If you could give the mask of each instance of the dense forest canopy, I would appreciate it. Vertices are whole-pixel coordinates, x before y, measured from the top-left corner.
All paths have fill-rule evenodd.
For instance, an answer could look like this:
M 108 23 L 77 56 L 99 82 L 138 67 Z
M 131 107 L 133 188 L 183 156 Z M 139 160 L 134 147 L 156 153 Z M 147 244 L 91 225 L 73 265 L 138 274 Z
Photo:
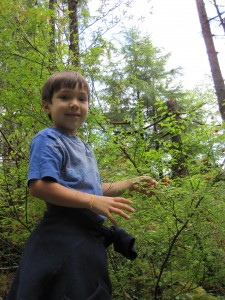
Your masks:
M 167 68 L 168 55 L 152 43 L 150 36 L 143 35 L 136 27 L 126 28 L 120 25 L 121 19 L 130 18 L 132 1 L 98 1 L 99 6 L 94 11 L 90 1 L 26 0 L 2 0 L 0 6 L 0 84 L 1 88 L 0 141 L 0 208 L 0 246 L 1 250 L 0 265 L 0 297 L 4 296 L 7 291 L 11 277 L 17 266 L 25 241 L 45 210 L 45 204 L 29 195 L 26 182 L 30 141 L 37 132 L 47 126 L 51 126 L 40 105 L 40 90 L 47 77 L 55 71 L 66 69 L 77 70 L 87 77 L 90 84 L 92 97 L 88 119 L 80 131 L 80 136 L 91 144 L 95 152 L 103 182 L 145 174 L 154 177 L 159 183 L 154 195 L 149 197 L 136 193 L 125 195 L 133 200 L 136 212 L 129 224 L 120 221 L 120 225 L 131 232 L 137 240 L 138 259 L 134 262 L 126 261 L 109 249 L 109 261 L 115 299 L 214 299 L 225 296 L 225 225 L 224 220 L 225 202 L 224 183 L 225 179 L 224 166 L 225 152 L 224 125 L 221 121 L 216 98 L 211 83 L 196 87 L 192 90 L 186 90 L 174 79 L 181 78 L 181 70 L 176 66 L 172 69 Z

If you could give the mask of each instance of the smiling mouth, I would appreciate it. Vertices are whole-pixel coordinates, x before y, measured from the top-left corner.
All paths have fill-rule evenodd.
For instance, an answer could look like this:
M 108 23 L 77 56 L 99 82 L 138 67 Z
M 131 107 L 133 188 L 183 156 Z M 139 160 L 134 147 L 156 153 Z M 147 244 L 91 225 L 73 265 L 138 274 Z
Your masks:
M 80 115 L 78 114 L 66 114 L 66 116 L 73 117 L 80 117 Z

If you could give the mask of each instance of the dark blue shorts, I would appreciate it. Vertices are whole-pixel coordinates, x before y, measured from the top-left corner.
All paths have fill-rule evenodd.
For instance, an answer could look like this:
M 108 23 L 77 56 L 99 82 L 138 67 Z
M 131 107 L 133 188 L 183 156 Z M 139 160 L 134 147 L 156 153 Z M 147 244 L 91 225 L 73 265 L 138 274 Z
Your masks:
M 112 291 L 108 272 L 106 247 L 104 245 L 104 237 L 100 232 L 92 230 L 91 226 L 86 226 L 86 220 L 82 218 L 82 222 L 77 221 L 76 216 L 61 214 L 46 214 L 44 218 L 33 232 L 27 242 L 20 264 L 8 295 L 7 300 L 70 300 L 110 300 Z

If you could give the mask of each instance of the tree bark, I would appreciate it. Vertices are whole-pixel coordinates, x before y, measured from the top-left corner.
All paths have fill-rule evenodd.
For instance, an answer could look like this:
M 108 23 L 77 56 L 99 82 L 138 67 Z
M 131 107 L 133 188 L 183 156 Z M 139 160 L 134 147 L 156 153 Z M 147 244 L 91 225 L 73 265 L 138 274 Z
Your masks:
M 209 61 L 213 80 L 216 94 L 219 107 L 220 114 L 222 118 L 223 122 L 225 119 L 225 86 L 223 77 L 221 71 L 217 55 L 215 48 L 211 31 L 205 7 L 204 1 L 202 0 L 196 0 L 196 3 L 200 22 L 203 36 L 207 51 Z
M 173 162 L 171 168 L 172 174 L 172 178 L 181 177 L 185 177 L 188 175 L 188 171 L 185 165 L 186 160 L 186 156 L 187 155 L 183 154 L 182 147 L 182 139 L 180 134 L 172 134 L 171 136 L 171 140 L 172 144 L 171 149 L 174 150 L 173 158 Z M 178 105 L 176 100 L 167 100 L 168 112 L 173 114 L 175 116 L 175 120 L 177 124 L 178 127 L 181 122 L 181 120 Z
M 70 21 L 69 25 L 70 35 L 70 43 L 69 47 L 70 53 L 70 60 L 73 65 L 77 68 L 79 68 L 80 63 L 79 56 L 79 38 L 78 19 L 78 6 L 79 0 L 68 0 L 69 17 Z
M 49 51 L 50 58 L 49 61 L 50 63 L 49 70 L 52 72 L 56 70 L 56 53 L 55 36 L 56 32 L 55 25 L 56 20 L 55 17 L 55 5 L 57 0 L 49 0 L 49 8 L 52 12 L 52 14 L 50 20 L 51 30 L 50 34 Z

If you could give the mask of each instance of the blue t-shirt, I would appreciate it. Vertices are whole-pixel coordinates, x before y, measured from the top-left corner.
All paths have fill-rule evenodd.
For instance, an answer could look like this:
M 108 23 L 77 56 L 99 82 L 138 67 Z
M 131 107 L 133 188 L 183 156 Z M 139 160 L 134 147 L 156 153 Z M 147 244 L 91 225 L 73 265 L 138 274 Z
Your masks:
M 63 186 L 83 192 L 98 195 L 102 195 L 101 182 L 97 165 L 93 152 L 89 145 L 77 137 L 75 136 L 68 136 L 54 128 L 46 128 L 38 133 L 32 140 L 30 152 L 30 162 L 28 174 L 28 181 L 36 179 L 42 179 L 46 177 L 49 177 L 56 181 Z

